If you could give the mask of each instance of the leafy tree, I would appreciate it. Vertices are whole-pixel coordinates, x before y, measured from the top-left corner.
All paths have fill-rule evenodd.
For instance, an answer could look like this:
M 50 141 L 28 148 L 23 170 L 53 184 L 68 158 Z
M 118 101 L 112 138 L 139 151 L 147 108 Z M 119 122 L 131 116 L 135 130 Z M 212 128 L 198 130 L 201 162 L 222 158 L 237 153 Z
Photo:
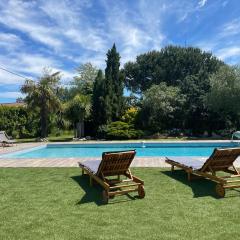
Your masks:
M 91 101 L 89 96 L 87 95 L 79 95 L 81 94 L 77 95 L 70 101 L 66 103 L 65 108 L 65 116 L 72 122 L 75 127 L 75 137 L 78 138 L 83 137 L 84 135 L 84 120 L 85 120 L 89 117 L 91 108 Z
M 152 132 L 162 131 L 166 129 L 177 128 L 182 128 L 182 108 L 185 102 L 185 96 L 183 95 L 178 87 L 168 86 L 164 83 L 160 83 L 159 85 L 153 85 L 144 93 L 142 103 L 142 108 L 141 112 L 142 118 L 141 118 L 143 125 L 147 129 L 154 131 Z
M 71 93 L 74 97 L 77 94 L 91 95 L 93 92 L 93 87 L 94 81 L 97 75 L 98 69 L 90 63 L 86 63 L 81 65 L 76 69 L 78 75 L 74 77 L 74 79 L 71 83 L 71 85 L 74 87 L 71 89 Z
M 240 120 L 239 122 L 240 113 L 240 67 L 234 67 L 224 66 L 219 69 L 219 71 L 214 74 L 210 77 L 211 91 L 207 94 L 206 101 L 208 107 L 212 112 L 216 113 L 223 118 L 226 124 L 225 127 L 229 127 L 240 128 Z M 231 123 L 231 126 L 229 126 L 229 119 Z
M 44 69 L 43 74 L 37 81 L 30 80 L 26 80 L 24 84 L 21 88 L 21 92 L 27 95 L 25 98 L 25 102 L 27 103 L 29 109 L 36 112 L 39 116 L 40 120 L 40 136 L 44 138 L 48 136 L 48 129 L 49 117 L 51 113 L 58 111 L 61 107 L 61 103 L 57 95 L 58 90 L 59 92 L 60 86 L 60 72 L 53 73 L 53 75 L 49 69 Z
M 204 52 L 198 48 L 188 47 L 186 48 L 174 46 L 168 46 L 159 51 L 154 51 L 137 56 L 136 62 L 128 62 L 124 67 L 126 76 L 125 81 L 128 88 L 135 92 L 140 94 L 150 88 L 152 85 L 164 82 L 169 86 L 177 86 L 186 97 L 185 103 L 183 107 L 184 120 L 183 125 L 185 129 L 190 129 L 194 133 L 199 133 L 204 131 L 204 129 L 208 127 L 208 123 L 209 113 L 204 103 L 204 99 L 210 88 L 210 83 L 209 76 L 217 71 L 224 63 L 219 60 L 210 53 Z
M 168 46 L 159 51 L 154 51 L 139 55 L 136 59 L 136 62 L 129 62 L 125 64 L 124 68 L 126 76 L 125 81 L 127 87 L 131 90 L 135 92 L 141 92 L 146 90 L 154 84 L 158 84 L 161 82 L 165 82 L 169 85 L 179 85 L 187 76 L 194 75 L 198 75 L 201 80 L 208 80 L 208 76 L 218 70 L 219 66 L 224 64 L 220 61 L 210 53 L 204 52 L 200 48 L 186 47 L 188 48 L 173 46 Z M 209 87 L 209 82 L 205 85 Z

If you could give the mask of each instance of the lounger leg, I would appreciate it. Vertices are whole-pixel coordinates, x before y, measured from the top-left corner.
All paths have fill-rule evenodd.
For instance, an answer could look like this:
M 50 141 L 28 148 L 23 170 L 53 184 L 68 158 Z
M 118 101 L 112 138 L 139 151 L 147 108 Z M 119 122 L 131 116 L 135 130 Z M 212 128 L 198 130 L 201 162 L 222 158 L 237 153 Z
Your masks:
M 191 173 L 189 172 L 187 172 L 188 176 L 188 181 L 191 181 Z
M 84 175 L 84 169 L 82 167 L 82 175 Z
M 171 166 L 171 170 L 173 173 L 174 169 L 174 165 Z

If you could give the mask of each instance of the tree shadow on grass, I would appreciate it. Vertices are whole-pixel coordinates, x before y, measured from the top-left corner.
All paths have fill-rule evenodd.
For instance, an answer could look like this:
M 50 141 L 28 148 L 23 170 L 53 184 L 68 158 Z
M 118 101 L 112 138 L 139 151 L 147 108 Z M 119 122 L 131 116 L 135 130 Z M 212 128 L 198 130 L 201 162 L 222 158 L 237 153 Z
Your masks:
M 190 181 L 188 181 L 186 172 L 182 170 L 174 170 L 173 172 L 171 171 L 162 171 L 160 172 L 186 185 L 192 189 L 194 199 L 195 198 L 210 196 L 213 197 L 217 199 L 222 199 L 215 193 L 216 184 L 215 182 L 208 180 L 204 178 L 199 178 L 193 179 Z M 240 193 L 240 191 L 237 189 L 233 189 L 231 190 L 226 190 L 226 194 L 225 198 L 234 197 L 239 197 Z M 234 194 L 228 194 L 229 192 L 233 193 L 234 191 Z M 237 195 L 236 193 L 237 191 Z
M 89 180 L 89 176 L 85 175 L 79 175 L 75 176 L 70 177 L 83 189 L 85 193 L 81 200 L 77 202 L 77 204 L 81 204 L 95 202 L 97 206 L 105 205 L 104 201 L 103 203 L 102 195 L 103 189 L 99 184 L 95 183 L 94 184 L 93 186 L 90 186 Z M 113 204 L 117 203 L 130 201 L 135 200 L 140 198 L 137 196 L 133 196 L 129 194 L 125 194 L 124 196 L 117 197 L 110 199 L 108 204 Z

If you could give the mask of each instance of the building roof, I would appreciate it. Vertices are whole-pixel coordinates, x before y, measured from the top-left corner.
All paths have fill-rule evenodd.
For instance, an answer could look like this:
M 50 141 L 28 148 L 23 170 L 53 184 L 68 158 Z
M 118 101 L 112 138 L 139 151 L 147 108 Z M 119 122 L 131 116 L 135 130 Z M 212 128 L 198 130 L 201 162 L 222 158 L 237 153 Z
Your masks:
M 23 102 L 16 102 L 12 103 L 0 103 L 0 106 L 4 106 L 15 107 L 25 106 L 26 104 Z

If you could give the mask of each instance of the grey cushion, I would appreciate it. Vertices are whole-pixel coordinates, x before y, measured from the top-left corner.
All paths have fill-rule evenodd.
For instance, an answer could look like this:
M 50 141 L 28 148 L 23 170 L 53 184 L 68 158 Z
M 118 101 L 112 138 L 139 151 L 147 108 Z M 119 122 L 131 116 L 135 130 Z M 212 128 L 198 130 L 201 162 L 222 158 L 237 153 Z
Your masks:
M 205 161 L 209 158 L 205 157 L 201 157 L 197 158 L 191 157 L 166 157 L 170 160 L 172 160 L 179 163 L 192 168 L 196 170 L 201 168 L 204 165 Z
M 87 160 L 79 162 L 80 164 L 84 166 L 90 171 L 94 174 L 96 174 L 98 170 L 99 166 L 101 162 L 101 160 Z

